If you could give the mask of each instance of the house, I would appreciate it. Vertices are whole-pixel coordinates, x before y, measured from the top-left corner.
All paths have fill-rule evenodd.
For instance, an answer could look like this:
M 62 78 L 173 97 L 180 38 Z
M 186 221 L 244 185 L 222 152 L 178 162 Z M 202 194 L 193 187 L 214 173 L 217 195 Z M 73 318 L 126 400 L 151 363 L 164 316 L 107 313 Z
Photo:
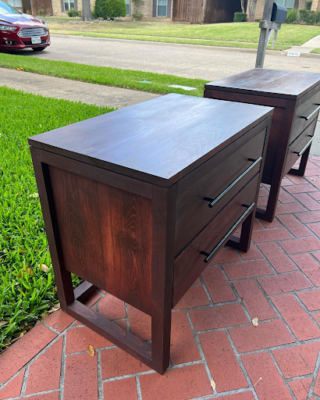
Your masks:
M 131 19 L 133 14 L 143 14 L 143 20 L 157 20 L 174 21 L 194 23 L 206 23 L 229 22 L 233 22 L 234 13 L 241 11 L 241 0 L 141 0 L 139 1 L 125 0 L 127 11 L 127 18 Z M 62 14 L 72 7 L 81 11 L 81 0 L 51 0 L 54 15 Z M 94 0 L 90 0 L 93 10 L 94 4 Z M 246 6 L 247 0 L 244 1 Z
M 262 19 L 263 12 L 265 3 L 265 0 L 249 0 L 247 6 L 247 13 L 249 20 L 257 20 Z M 301 9 L 305 8 L 305 4 L 307 0 L 275 0 L 276 4 L 284 5 L 289 10 L 296 8 Z M 311 9 L 315 11 L 320 11 L 320 0 L 313 0 Z
M 132 14 L 143 14 L 143 20 L 158 20 L 175 21 L 191 23 L 208 23 L 229 22 L 233 22 L 234 12 L 241 12 L 241 0 L 139 0 L 125 0 L 127 11 L 127 18 L 132 19 Z M 40 14 L 47 15 L 63 15 L 72 8 L 78 10 L 82 10 L 82 0 L 3 0 L 26 13 L 36 15 Z M 90 0 L 92 9 L 93 9 L 95 0 Z M 246 8 L 247 0 L 243 0 Z
M 52 15 L 53 13 L 51 0 L 0 0 L 5 2 L 14 7 L 20 11 L 27 14 L 36 15 Z

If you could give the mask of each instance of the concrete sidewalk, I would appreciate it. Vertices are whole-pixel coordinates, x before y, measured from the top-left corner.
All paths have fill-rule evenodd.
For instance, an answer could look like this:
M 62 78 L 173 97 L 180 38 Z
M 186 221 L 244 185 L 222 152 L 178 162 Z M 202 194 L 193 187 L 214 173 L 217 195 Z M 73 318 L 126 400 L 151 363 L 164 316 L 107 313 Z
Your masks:
M 300 52 L 298 53 L 305 54 L 310 54 L 310 52 L 317 48 L 320 48 L 320 35 L 313 38 L 302 45 L 300 46 L 294 46 L 290 49 L 286 51 L 286 53 L 289 51 Z
M 74 101 L 80 101 L 89 104 L 94 104 L 100 106 L 106 106 L 118 108 L 122 108 L 158 97 L 156 94 L 119 88 L 100 85 L 76 81 L 65 79 L 8 69 L 0 68 L 0 86 L 5 86 L 19 90 L 54 98 L 63 99 Z
M 81 82 L 20 71 L 0 68 L 0 86 L 5 86 L 19 90 L 50 97 L 75 101 L 80 101 L 89 104 L 94 104 L 100 106 L 106 106 L 118 108 L 122 108 L 158 97 L 159 95 L 151 93 L 119 88 Z M 316 130 L 316 137 L 313 142 L 311 150 L 311 154 L 320 156 L 320 122 L 318 122 Z

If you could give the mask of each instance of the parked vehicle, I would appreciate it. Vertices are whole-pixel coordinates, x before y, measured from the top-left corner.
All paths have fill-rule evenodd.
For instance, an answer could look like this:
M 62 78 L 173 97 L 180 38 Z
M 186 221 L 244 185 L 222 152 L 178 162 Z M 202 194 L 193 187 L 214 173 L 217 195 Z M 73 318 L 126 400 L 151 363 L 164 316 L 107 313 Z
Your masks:
M 50 45 L 50 39 L 49 30 L 46 23 L 38 18 L 22 13 L 11 6 L 1 1 L 0 2 L 0 51 L 9 50 L 19 50 L 29 48 L 31 48 L 35 51 L 41 51 Z

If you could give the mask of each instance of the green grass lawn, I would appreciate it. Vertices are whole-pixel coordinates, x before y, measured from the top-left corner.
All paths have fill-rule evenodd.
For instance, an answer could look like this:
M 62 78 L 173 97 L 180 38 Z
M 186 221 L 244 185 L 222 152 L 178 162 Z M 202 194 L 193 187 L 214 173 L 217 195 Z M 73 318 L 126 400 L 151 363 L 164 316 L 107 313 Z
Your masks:
M 113 109 L 49 98 L 28 94 L 4 87 L 0 87 L 0 151 L 1 155 L 0 166 L 0 317 L 0 353 L 16 338 L 28 330 L 58 301 L 46 235 L 33 170 L 27 138 L 34 135 L 112 111 Z M 78 278 L 74 277 L 74 285 L 78 284 Z M 46 271 L 46 267 L 41 268 L 43 264 L 50 268 Z
M 318 54 L 320 54 L 320 48 L 317 48 L 313 50 L 312 49 L 311 53 Z
M 199 25 L 193 24 L 186 24 L 155 22 L 142 22 L 130 21 L 102 22 L 84 23 L 79 20 L 53 17 L 46 17 L 51 33 L 65 33 L 81 35 L 97 34 L 99 36 L 108 34 L 133 36 L 138 35 L 153 37 L 153 40 L 159 40 L 156 38 L 176 38 L 212 40 L 223 42 L 247 42 L 253 44 L 257 44 L 259 40 L 260 31 L 258 23 L 230 23 Z M 288 25 L 284 24 L 278 34 L 277 45 L 287 46 L 300 45 L 320 34 L 320 26 L 292 25 Z
M 177 76 L 138 71 L 126 70 L 108 67 L 101 67 L 75 63 L 47 60 L 22 56 L 11 55 L 2 53 L 0 56 L 0 67 L 15 69 L 22 68 L 26 71 L 47 75 L 104 85 L 131 89 L 162 94 L 173 93 L 186 94 L 203 97 L 204 84 L 208 82 L 200 79 L 193 79 L 178 77 Z M 197 89 L 189 92 L 182 89 L 169 87 L 169 85 L 189 86 Z M 149 81 L 153 83 L 140 82 L 142 81 Z

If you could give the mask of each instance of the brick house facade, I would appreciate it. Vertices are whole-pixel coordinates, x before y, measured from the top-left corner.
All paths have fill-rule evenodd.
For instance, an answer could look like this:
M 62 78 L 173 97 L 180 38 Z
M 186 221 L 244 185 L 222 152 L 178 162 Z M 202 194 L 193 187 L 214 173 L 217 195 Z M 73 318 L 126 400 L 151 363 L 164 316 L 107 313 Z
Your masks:
M 314 11 L 320 11 L 320 0 L 313 0 L 312 7 L 311 9 Z
M 125 0 L 127 8 L 127 16 L 123 19 L 132 19 L 132 14 L 142 14 L 144 20 L 156 19 L 168 21 L 172 20 L 172 0 L 141 0 L 139 4 L 135 5 L 131 0 Z M 77 10 L 82 10 L 82 0 L 52 0 L 53 15 L 65 15 L 69 8 L 73 7 Z M 90 0 L 91 7 L 92 11 L 94 8 L 95 0 Z

